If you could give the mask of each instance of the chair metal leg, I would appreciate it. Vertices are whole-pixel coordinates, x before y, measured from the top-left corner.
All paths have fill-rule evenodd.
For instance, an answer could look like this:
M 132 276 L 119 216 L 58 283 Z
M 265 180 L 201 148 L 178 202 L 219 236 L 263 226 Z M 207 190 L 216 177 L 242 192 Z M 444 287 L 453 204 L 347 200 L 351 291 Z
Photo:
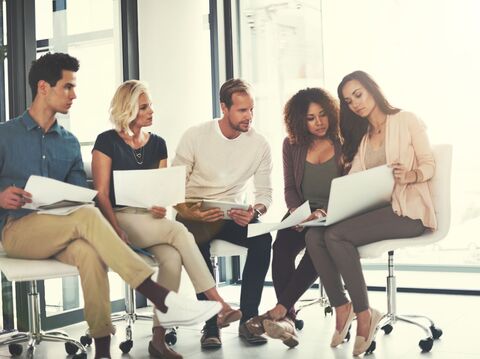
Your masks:
M 22 350 L 21 346 L 17 346 L 19 343 L 28 342 L 27 351 L 27 357 L 33 357 L 36 345 L 40 344 L 41 341 L 62 342 L 66 344 L 66 348 L 69 354 L 73 354 L 79 350 L 80 350 L 80 354 L 76 356 L 86 358 L 87 353 L 85 348 L 81 343 L 70 337 L 64 332 L 56 330 L 48 332 L 44 332 L 41 330 L 39 297 L 36 281 L 30 281 L 30 291 L 28 294 L 28 311 L 29 331 L 16 333 L 4 340 L 0 341 L 0 345 L 8 345 L 11 353 L 14 349 L 19 356 Z
M 120 343 L 119 347 L 123 353 L 128 353 L 133 345 L 133 324 L 138 320 L 147 320 L 151 321 L 153 318 L 153 314 L 136 314 L 136 303 L 135 294 L 134 290 L 129 284 L 125 283 L 125 313 L 116 313 L 112 315 L 112 321 L 122 321 L 122 320 L 126 322 L 125 335 L 125 341 Z
M 309 299 L 301 300 L 299 301 L 304 303 L 306 304 L 302 304 L 296 311 L 296 315 L 297 314 L 303 309 L 307 307 L 311 306 L 315 304 L 319 304 L 324 310 L 325 315 L 329 314 L 333 315 L 333 311 L 331 307 L 328 299 L 325 293 L 324 288 L 320 280 L 319 283 L 319 297 L 314 299 Z
M 212 265 L 213 270 L 213 274 L 216 287 L 218 287 L 219 279 L 220 281 L 220 276 L 218 262 L 218 257 L 214 256 L 211 256 L 210 260 Z
M 434 340 L 439 338 L 443 333 L 441 329 L 435 327 L 434 322 L 428 317 L 420 315 L 401 315 L 397 314 L 396 305 L 396 295 L 397 291 L 396 284 L 396 280 L 394 272 L 394 251 L 390 251 L 388 254 L 388 261 L 387 292 L 387 303 L 388 311 L 381 323 L 381 328 L 387 335 L 393 330 L 393 326 L 398 321 L 413 325 L 423 329 L 427 336 L 426 338 L 419 341 L 419 345 L 423 352 L 427 352 L 432 349 Z M 426 326 L 413 319 L 423 319 L 429 322 L 430 326 Z

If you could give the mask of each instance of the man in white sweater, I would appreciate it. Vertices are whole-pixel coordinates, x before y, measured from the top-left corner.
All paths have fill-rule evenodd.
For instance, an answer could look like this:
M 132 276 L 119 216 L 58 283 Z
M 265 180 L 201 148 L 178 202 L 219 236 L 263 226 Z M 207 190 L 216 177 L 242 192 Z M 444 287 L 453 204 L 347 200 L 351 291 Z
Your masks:
M 252 317 L 257 315 L 266 274 L 269 266 L 272 236 L 267 234 L 247 239 L 247 225 L 258 220 L 258 217 L 266 212 L 272 200 L 271 174 L 272 166 L 270 147 L 265 138 L 259 134 L 251 127 L 254 103 L 250 86 L 240 79 L 232 79 L 223 84 L 220 90 L 220 100 L 223 117 L 197 125 L 187 130 L 180 141 L 172 165 L 186 165 L 186 203 L 177 205 L 177 220 L 185 224 L 193 235 L 213 276 L 213 270 L 210 260 L 210 240 L 215 239 L 222 239 L 248 248 L 248 254 L 242 276 L 242 284 L 240 306 L 243 316 L 240 322 L 239 335 L 250 344 L 265 344 L 267 338 L 250 333 L 244 323 Z M 253 177 L 255 202 L 249 206 L 248 210 L 234 209 L 229 211 L 230 220 L 223 220 L 223 212 L 219 209 L 201 210 L 202 199 L 224 201 L 244 204 L 248 180 Z M 222 345 L 215 316 L 205 324 L 201 341 L 202 349 L 218 348 Z M 201 293 L 198 299 L 207 299 Z

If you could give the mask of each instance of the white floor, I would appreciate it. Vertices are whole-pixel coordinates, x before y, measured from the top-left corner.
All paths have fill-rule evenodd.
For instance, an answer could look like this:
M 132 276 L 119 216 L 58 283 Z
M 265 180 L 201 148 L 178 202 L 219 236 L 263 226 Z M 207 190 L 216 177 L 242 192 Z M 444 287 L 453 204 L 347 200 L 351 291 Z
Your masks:
M 409 359 L 421 358 L 450 359 L 480 359 L 480 350 L 478 328 L 480 297 L 416 294 L 399 294 L 397 305 L 400 313 L 428 314 L 435 322 L 437 326 L 443 329 L 444 334 L 441 339 L 436 341 L 431 353 L 421 353 L 417 342 L 426 336 L 421 329 L 401 323 L 396 326 L 390 335 L 384 335 L 381 330 L 377 336 L 377 350 L 368 358 Z M 223 358 L 228 359 L 253 358 L 286 358 L 290 359 L 305 358 L 337 359 L 352 358 L 353 340 L 336 349 L 330 349 L 329 343 L 335 320 L 330 316 L 325 317 L 322 309 L 318 304 L 304 309 L 298 316 L 305 321 L 305 328 L 297 333 L 301 344 L 290 350 L 279 341 L 270 339 L 266 345 L 255 347 L 246 344 L 238 338 L 236 324 L 222 330 L 223 348 L 212 351 L 202 351 L 199 344 L 201 326 L 178 329 L 178 340 L 174 348 L 186 358 L 197 359 L 207 358 L 212 359 Z M 117 324 L 117 332 L 112 341 L 112 358 L 150 358 L 147 349 L 151 331 L 149 322 L 138 321 L 134 327 L 134 345 L 129 354 L 122 354 L 117 345 L 124 339 L 124 324 Z M 66 358 L 63 344 L 53 343 L 41 343 L 35 354 L 35 358 Z M 386 310 L 385 293 L 374 292 L 370 294 L 371 305 L 381 310 Z M 238 301 L 239 286 L 221 287 L 221 294 L 230 301 Z M 268 309 L 275 301 L 273 288 L 265 287 L 261 311 Z M 64 328 L 72 337 L 79 338 L 86 328 L 86 323 L 81 323 Z M 305 294 L 304 298 L 312 298 L 318 295 L 318 290 L 311 290 Z M 7 347 L 0 349 L 0 358 L 10 357 Z M 93 348 L 88 348 L 88 357 L 93 359 Z M 354 335 L 355 325 L 351 334 Z

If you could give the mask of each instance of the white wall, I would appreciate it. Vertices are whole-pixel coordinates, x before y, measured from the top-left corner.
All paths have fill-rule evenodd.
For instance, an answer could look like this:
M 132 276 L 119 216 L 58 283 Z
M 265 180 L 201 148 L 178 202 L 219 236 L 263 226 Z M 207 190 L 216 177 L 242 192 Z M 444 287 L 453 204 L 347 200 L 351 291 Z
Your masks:
M 209 4 L 208 0 L 138 0 L 140 79 L 148 82 L 151 91 L 155 111 L 153 127 L 149 130 L 160 135 L 166 140 L 169 151 L 169 161 L 173 160 L 174 154 L 178 141 L 185 130 L 192 125 L 212 118 L 211 93 L 210 45 L 208 20 Z

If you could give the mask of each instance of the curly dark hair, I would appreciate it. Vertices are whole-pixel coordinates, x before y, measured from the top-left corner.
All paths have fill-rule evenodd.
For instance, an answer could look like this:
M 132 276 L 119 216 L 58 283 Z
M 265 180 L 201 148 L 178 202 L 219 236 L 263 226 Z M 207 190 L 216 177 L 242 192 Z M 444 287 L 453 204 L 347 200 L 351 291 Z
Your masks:
M 292 144 L 310 145 L 315 138 L 308 130 L 306 117 L 311 103 L 315 103 L 321 106 L 327 115 L 329 125 L 326 136 L 332 140 L 334 144 L 340 144 L 339 127 L 339 110 L 337 100 L 326 91 L 320 88 L 307 88 L 299 91 L 289 99 L 284 108 L 284 121 L 290 142 Z
M 347 164 L 351 163 L 357 151 L 361 141 L 367 131 L 369 124 L 367 118 L 361 117 L 352 112 L 345 100 L 343 93 L 343 88 L 347 82 L 354 80 L 359 81 L 369 94 L 373 97 L 376 104 L 383 113 L 388 114 L 395 114 L 402 110 L 391 105 L 382 92 L 379 86 L 370 75 L 363 71 L 354 71 L 343 78 L 338 87 L 337 91 L 340 102 L 340 133 L 343 140 L 342 149 L 344 157 L 344 162 Z
M 76 58 L 64 53 L 47 53 L 34 61 L 32 61 L 28 79 L 32 94 L 32 99 L 36 99 L 38 83 L 41 79 L 45 81 L 52 87 L 62 78 L 62 70 L 77 72 L 79 68 L 79 62 Z

